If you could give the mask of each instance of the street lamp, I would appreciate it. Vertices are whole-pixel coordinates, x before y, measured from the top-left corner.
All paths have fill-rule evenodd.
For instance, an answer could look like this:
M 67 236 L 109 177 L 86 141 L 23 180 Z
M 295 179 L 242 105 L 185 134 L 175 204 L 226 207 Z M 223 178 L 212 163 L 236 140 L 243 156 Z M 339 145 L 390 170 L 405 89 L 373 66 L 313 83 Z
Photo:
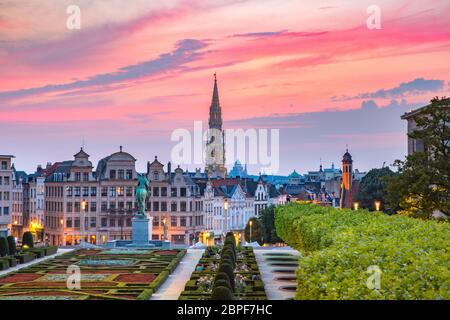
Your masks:
M 250 233 L 249 231 L 250 235 L 250 244 L 252 241 L 252 226 L 253 222 L 251 219 L 249 222 L 250 231 L 249 229 Z
M 359 208 L 359 202 L 354 202 L 353 206 L 354 208 L 354 210 L 358 210 Z
M 374 202 L 375 208 L 376 211 L 380 211 L 381 205 L 381 201 L 378 201 L 378 200 Z
M 226 235 L 228 227 L 228 199 L 225 198 L 224 203 L 225 220 L 224 232 L 225 234 Z
M 167 241 L 168 239 L 168 231 L 167 220 L 165 216 L 163 219 L 163 223 L 164 237 L 164 241 Z
M 83 199 L 81 203 L 82 213 L 82 222 L 81 220 L 82 226 L 81 226 L 82 228 L 81 243 L 81 247 L 84 247 L 85 229 L 85 212 L 87 204 L 86 200 Z

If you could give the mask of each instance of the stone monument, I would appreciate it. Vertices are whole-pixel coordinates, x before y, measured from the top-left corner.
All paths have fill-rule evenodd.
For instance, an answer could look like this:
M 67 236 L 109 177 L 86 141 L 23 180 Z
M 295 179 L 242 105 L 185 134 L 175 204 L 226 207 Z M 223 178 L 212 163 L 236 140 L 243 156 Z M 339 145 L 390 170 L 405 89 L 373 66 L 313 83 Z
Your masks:
M 132 218 L 132 246 L 149 246 L 149 241 L 151 238 L 151 228 L 150 219 L 146 216 L 145 212 L 146 202 L 148 196 L 148 192 L 149 182 L 145 176 L 146 175 L 138 174 L 138 185 L 136 189 L 135 195 L 138 208 L 137 214 Z

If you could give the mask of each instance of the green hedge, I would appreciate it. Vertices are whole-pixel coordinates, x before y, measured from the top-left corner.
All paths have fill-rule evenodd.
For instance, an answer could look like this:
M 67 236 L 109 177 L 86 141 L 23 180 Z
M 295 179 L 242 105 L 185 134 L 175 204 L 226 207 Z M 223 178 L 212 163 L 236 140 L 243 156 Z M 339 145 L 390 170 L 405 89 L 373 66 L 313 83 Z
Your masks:
M 450 224 L 443 222 L 418 220 L 409 217 L 393 216 L 365 211 L 342 210 L 310 204 L 290 204 L 277 207 L 275 224 L 278 235 L 290 245 L 306 255 L 300 259 L 297 274 L 297 299 L 450 299 Z M 369 266 L 378 266 L 382 272 L 380 278 L 381 290 L 369 289 L 367 285 L 369 277 L 373 274 L 368 271 Z
M 35 254 L 30 252 L 31 253 L 24 253 L 16 254 L 15 257 L 20 261 L 18 262 L 22 264 L 25 263 L 32 261 L 36 258 Z

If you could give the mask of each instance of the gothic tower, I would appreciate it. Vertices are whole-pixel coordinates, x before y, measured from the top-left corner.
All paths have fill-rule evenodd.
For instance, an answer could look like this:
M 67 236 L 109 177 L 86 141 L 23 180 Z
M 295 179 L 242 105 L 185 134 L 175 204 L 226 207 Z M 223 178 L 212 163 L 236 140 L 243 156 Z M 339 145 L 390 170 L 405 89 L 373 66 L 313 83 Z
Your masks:
M 341 185 L 340 204 L 341 208 L 349 207 L 348 201 L 350 201 L 353 176 L 353 161 L 347 147 L 346 153 L 343 155 L 342 166 L 342 181 Z
M 207 134 L 206 150 L 205 159 L 206 164 L 205 171 L 209 177 L 218 177 L 223 178 L 226 176 L 225 159 L 225 136 L 222 127 L 222 117 L 218 91 L 217 80 L 216 74 L 214 74 L 214 84 L 212 100 L 209 112 L 209 128 Z

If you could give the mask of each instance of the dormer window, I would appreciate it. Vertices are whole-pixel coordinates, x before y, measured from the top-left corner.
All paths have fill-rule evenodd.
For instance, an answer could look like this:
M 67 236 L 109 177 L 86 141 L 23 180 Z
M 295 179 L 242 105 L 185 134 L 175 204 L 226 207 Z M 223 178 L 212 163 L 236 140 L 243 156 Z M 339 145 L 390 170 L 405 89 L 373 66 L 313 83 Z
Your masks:
M 80 172 L 76 172 L 75 175 L 75 181 L 81 181 L 81 173 Z
M 159 180 L 159 172 L 158 171 L 154 171 L 153 174 L 153 179 L 155 180 Z

